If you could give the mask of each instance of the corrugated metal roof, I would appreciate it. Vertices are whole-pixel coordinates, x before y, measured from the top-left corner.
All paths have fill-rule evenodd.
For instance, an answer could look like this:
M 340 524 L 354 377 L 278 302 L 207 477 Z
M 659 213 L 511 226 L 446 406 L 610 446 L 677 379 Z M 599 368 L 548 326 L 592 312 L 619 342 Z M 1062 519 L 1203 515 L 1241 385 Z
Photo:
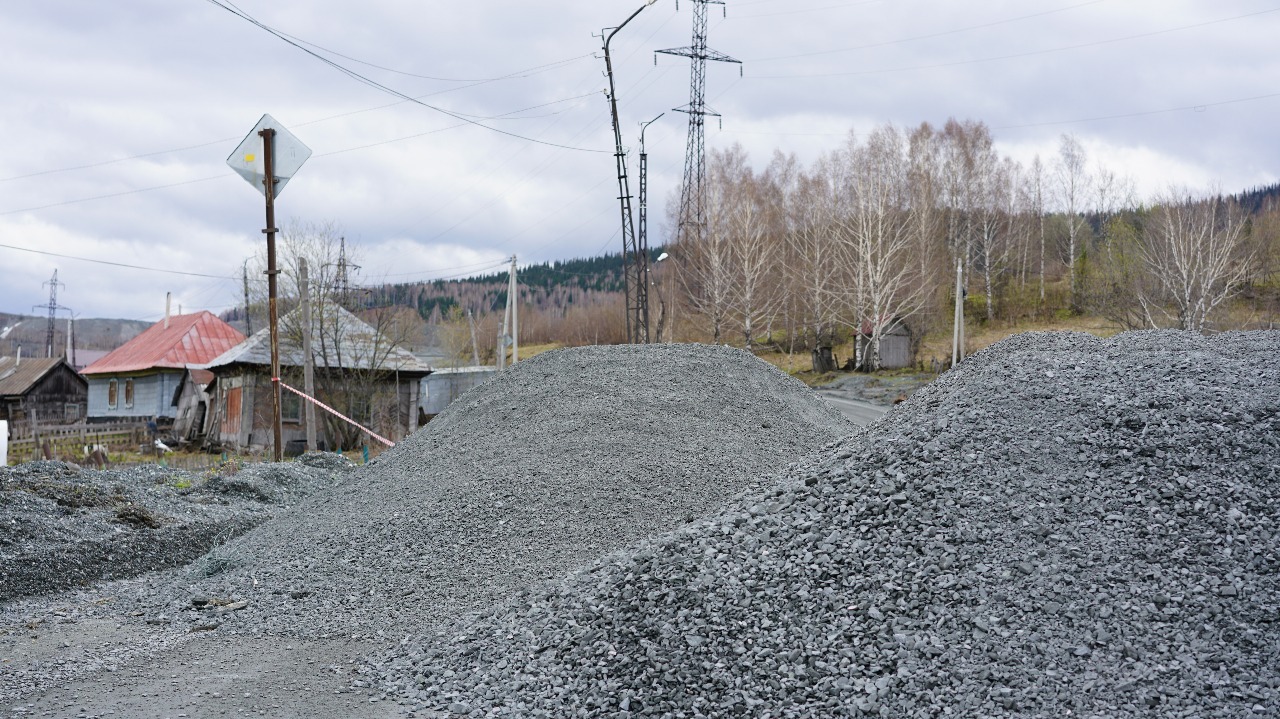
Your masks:
M 326 302 L 319 311 L 313 311 L 312 323 L 314 327 L 312 353 L 316 367 L 356 369 L 379 369 L 393 371 L 429 373 L 431 369 L 408 351 L 398 346 L 387 348 L 388 338 L 380 337 L 375 329 L 338 305 Z M 239 345 L 227 351 L 204 366 L 210 369 L 235 364 L 270 366 L 270 340 L 269 329 L 263 328 Z M 282 367 L 300 367 L 304 365 L 300 336 L 287 328 L 301 326 L 301 311 L 299 307 L 280 319 L 279 356 Z M 334 360 L 326 366 L 322 351 Z M 321 333 L 326 341 L 322 350 Z M 336 358 L 341 358 L 340 366 Z
M 194 314 L 171 316 L 167 328 L 164 321 L 158 322 L 133 339 L 82 370 L 81 374 L 89 375 L 140 371 L 157 368 L 184 368 L 190 364 L 205 364 L 245 340 L 243 334 L 207 311 Z
M 25 358 L 18 362 L 12 357 L 0 357 L 0 396 L 19 396 L 24 395 L 52 370 L 64 362 L 64 358 Z

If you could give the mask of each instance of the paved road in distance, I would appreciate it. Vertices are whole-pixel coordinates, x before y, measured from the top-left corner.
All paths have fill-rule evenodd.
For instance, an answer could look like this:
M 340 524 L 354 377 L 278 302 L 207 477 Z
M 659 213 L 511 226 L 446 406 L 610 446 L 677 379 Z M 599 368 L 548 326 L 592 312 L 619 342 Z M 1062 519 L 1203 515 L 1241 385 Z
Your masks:
M 860 425 L 868 424 L 883 415 L 890 408 L 857 400 L 849 399 L 834 393 L 823 392 L 819 391 L 818 395 L 854 422 Z

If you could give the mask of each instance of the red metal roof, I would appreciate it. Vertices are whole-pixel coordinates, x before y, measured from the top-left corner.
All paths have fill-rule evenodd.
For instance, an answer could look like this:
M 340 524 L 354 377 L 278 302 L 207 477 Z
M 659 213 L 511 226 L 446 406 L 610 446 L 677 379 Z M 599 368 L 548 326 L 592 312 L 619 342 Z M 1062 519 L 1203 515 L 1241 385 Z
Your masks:
M 133 339 L 82 370 L 81 374 L 86 375 L 131 372 L 159 368 L 183 368 L 189 364 L 205 364 L 246 339 L 241 333 L 208 311 L 194 314 L 171 316 L 166 326 L 164 321 L 158 322 Z

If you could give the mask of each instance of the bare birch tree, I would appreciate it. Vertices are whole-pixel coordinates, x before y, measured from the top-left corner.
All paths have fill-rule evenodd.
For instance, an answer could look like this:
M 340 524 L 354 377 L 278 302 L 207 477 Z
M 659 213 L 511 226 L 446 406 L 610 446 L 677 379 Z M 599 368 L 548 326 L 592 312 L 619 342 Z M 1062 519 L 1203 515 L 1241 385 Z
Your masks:
M 920 274 L 918 235 L 913 224 L 910 164 L 905 140 L 901 132 L 893 126 L 884 126 L 871 133 L 863 147 L 850 147 L 846 157 L 849 162 L 846 194 L 848 211 L 838 219 L 854 277 L 853 292 L 855 327 L 868 336 L 868 355 L 860 362 L 868 369 L 875 370 L 881 367 L 880 344 L 884 333 L 899 321 L 906 321 L 926 305 L 927 286 Z
M 811 171 L 798 173 L 785 198 L 787 260 L 783 263 L 788 285 L 795 298 L 798 314 L 807 337 L 811 337 L 813 347 L 831 344 L 834 340 L 839 310 L 839 266 L 833 235 L 833 223 L 837 205 L 827 160 L 823 158 L 816 163 Z
M 1141 294 L 1139 298 L 1150 325 L 1158 328 L 1157 314 L 1174 321 L 1179 329 L 1203 332 L 1211 314 L 1227 300 L 1239 292 L 1252 272 L 1256 254 L 1248 242 L 1245 214 L 1235 202 L 1217 197 L 1205 199 L 1194 197 L 1187 189 L 1174 187 L 1159 196 L 1143 235 L 1140 250 L 1144 263 L 1154 282 L 1154 292 Z
M 1060 141 L 1059 154 L 1054 166 L 1058 203 L 1066 222 L 1067 245 L 1064 260 L 1067 266 L 1069 280 L 1068 284 L 1069 300 L 1075 307 L 1076 281 L 1076 261 L 1088 227 L 1083 214 L 1089 194 L 1090 180 L 1086 165 L 1086 154 L 1083 147 L 1073 135 L 1063 134 Z
M 713 150 L 708 158 L 706 177 L 704 184 L 703 217 L 705 224 L 701 232 L 683 234 L 673 253 L 678 258 L 678 281 L 692 313 L 704 323 L 714 342 L 720 343 L 728 325 L 732 285 L 732 260 L 730 256 L 730 239 L 726 226 L 731 202 L 730 189 L 725 180 L 727 174 L 722 153 Z

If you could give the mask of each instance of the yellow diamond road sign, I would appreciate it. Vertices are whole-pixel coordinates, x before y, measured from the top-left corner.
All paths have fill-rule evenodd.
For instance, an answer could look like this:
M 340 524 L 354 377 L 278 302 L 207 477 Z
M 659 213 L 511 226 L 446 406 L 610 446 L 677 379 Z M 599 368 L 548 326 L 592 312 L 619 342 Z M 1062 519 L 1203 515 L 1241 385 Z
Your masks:
M 268 114 L 264 114 L 258 123 L 227 159 L 227 164 L 265 196 L 265 175 L 263 138 L 257 134 L 264 129 L 270 128 L 275 130 L 273 149 L 273 168 L 275 179 L 273 197 L 278 197 L 284 186 L 312 154 L 311 150 Z

